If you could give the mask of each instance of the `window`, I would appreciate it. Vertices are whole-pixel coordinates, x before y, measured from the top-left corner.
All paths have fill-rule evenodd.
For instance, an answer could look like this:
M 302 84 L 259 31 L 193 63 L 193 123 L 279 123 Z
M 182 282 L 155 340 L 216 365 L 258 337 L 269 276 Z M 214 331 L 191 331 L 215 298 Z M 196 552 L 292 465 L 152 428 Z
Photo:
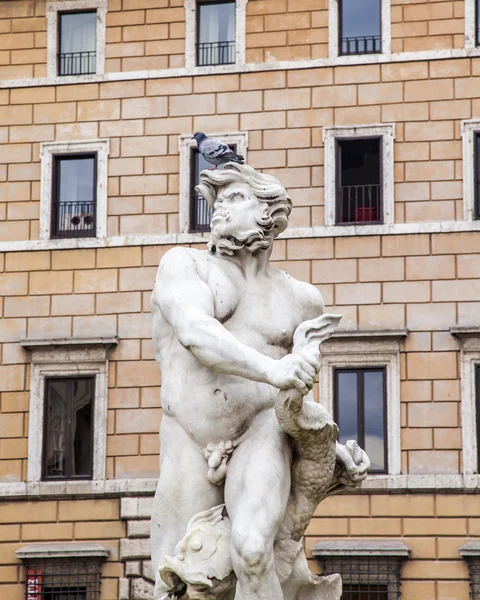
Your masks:
M 325 152 L 325 226 L 376 226 L 375 233 L 382 233 L 394 221 L 394 150 L 395 128 L 394 124 L 324 127 L 323 133 Z
M 59 41 L 58 72 L 59 76 L 74 75 L 91 74 L 96 72 L 96 38 L 97 16 L 96 10 L 87 12 L 65 13 L 59 14 Z
M 83 80 L 91 80 L 90 74 L 103 74 L 105 70 L 106 18 L 108 0 L 56 0 L 46 2 L 47 32 L 47 75 L 51 80 L 60 77 L 75 77 L 74 81 Z
M 190 169 L 191 177 L 190 202 L 190 232 L 206 232 L 210 231 L 210 223 L 213 212 L 213 209 L 208 204 L 206 200 L 195 190 L 195 186 L 199 184 L 201 171 L 205 169 L 211 169 L 212 165 L 206 161 L 196 148 L 191 148 L 191 165 Z M 236 152 L 236 144 L 228 144 L 232 151 Z M 222 165 L 217 168 L 224 168 Z
M 363 0 L 360 2 L 357 0 L 339 0 L 339 55 L 351 55 L 381 53 L 381 0 Z
M 95 237 L 96 233 L 95 223 L 96 211 L 96 172 L 97 158 L 96 154 L 88 154 L 84 155 L 54 155 L 53 169 L 52 210 L 52 225 L 51 230 L 53 238 L 76 237 Z
M 52 239 L 106 237 L 107 173 L 107 158 L 109 150 L 108 140 L 95 140 L 93 141 L 51 142 L 42 143 L 40 155 L 41 160 L 40 227 L 40 239 Z
M 387 430 L 386 407 L 386 376 L 384 367 L 383 368 L 335 369 L 335 380 L 334 419 L 339 427 L 339 442 L 343 444 L 350 439 L 355 439 L 366 452 L 371 461 L 370 473 L 385 473 L 387 469 Z
M 480 219 L 480 132 L 476 131 L 474 135 L 474 202 L 473 219 Z
M 236 62 L 235 53 L 235 17 L 236 7 L 234 1 L 220 2 L 212 0 L 199 0 L 197 9 L 198 13 L 197 20 L 197 65 L 202 66 L 211 65 L 232 64 Z
M 199 182 L 200 172 L 206 168 L 214 168 L 211 164 L 206 162 L 198 152 L 196 144 L 191 134 L 179 136 L 180 170 L 179 228 L 181 233 L 196 233 L 209 232 L 212 210 L 203 197 L 196 192 L 195 187 Z M 208 136 L 219 139 L 228 145 L 235 151 L 246 157 L 248 142 L 248 132 L 236 132 L 234 133 L 212 133 Z
M 93 446 L 93 437 L 94 431 L 93 418 L 95 377 L 77 377 L 61 378 L 46 378 L 44 432 L 43 467 L 43 480 L 60 479 L 91 478 L 92 474 Z
M 323 573 L 327 575 L 338 573 L 342 576 L 343 589 L 342 600 L 399 600 L 401 595 L 401 582 L 400 578 L 402 562 L 408 558 L 409 550 L 402 542 L 388 541 L 363 541 L 355 541 L 321 542 L 312 548 L 312 555 L 319 560 L 323 569 Z
M 382 223 L 382 199 L 381 176 L 382 172 L 381 137 L 371 138 L 337 139 L 337 156 L 336 165 L 337 173 L 336 220 L 337 224 Z

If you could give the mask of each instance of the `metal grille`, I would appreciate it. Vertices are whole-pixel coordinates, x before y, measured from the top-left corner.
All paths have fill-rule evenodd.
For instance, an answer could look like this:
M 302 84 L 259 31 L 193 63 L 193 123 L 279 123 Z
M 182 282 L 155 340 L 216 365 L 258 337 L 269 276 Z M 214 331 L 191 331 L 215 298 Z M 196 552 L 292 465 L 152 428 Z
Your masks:
M 370 36 L 346 37 L 340 38 L 340 55 L 348 55 L 371 54 L 381 53 L 381 37 L 378 35 L 374 35 Z
M 25 596 L 26 600 L 100 600 L 100 588 L 101 584 L 100 569 L 100 563 L 97 559 L 83 560 L 62 559 L 52 560 L 39 559 L 28 561 L 25 566 L 26 572 L 26 583 Z
M 195 192 L 191 202 L 191 212 L 192 212 L 190 221 L 191 225 L 191 232 L 206 232 L 210 231 L 210 224 L 213 214 L 213 210 L 203 196 Z
M 58 67 L 60 76 L 91 74 L 96 73 L 96 51 L 85 51 L 81 52 L 75 52 L 58 54 Z
M 53 202 L 53 207 L 56 218 L 55 237 L 90 237 L 95 236 L 95 201 L 84 201 L 82 202 Z
M 380 184 L 374 184 L 372 185 L 362 185 L 338 186 L 337 191 L 337 197 L 339 204 L 339 213 L 338 223 L 379 223 L 382 221 L 381 216 L 381 188 Z
M 197 66 L 217 65 L 226 64 L 231 64 L 235 63 L 235 41 L 221 41 L 219 42 L 205 42 L 197 44 Z
M 342 600 L 399 600 L 401 594 L 400 575 L 401 563 L 397 557 L 367 556 L 333 556 L 320 558 L 324 574 L 329 575 L 337 572 L 342 576 L 343 586 Z

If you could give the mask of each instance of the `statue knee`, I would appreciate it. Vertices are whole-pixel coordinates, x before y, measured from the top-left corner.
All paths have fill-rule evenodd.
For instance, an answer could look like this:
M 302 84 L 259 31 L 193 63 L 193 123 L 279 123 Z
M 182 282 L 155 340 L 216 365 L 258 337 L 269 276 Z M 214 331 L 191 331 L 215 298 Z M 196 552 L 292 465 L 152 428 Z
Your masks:
M 266 540 L 261 536 L 252 532 L 239 531 L 235 527 L 232 532 L 232 541 L 236 556 L 238 557 L 237 569 L 243 572 L 248 572 L 249 576 L 253 575 L 262 576 L 267 567 L 268 560 L 268 556 Z

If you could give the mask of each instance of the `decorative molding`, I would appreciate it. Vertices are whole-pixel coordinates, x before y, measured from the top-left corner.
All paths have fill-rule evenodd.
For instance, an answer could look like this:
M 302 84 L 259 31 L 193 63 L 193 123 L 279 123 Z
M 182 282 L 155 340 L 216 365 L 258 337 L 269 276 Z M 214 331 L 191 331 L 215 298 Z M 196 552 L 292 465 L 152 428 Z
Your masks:
M 480 541 L 470 541 L 458 548 L 459 553 L 463 558 L 467 558 L 471 557 L 478 558 L 480 557 Z
M 329 0 L 329 55 L 330 59 L 336 59 L 340 58 L 339 53 L 339 0 Z M 391 51 L 391 0 L 381 0 L 381 42 L 382 52 L 373 56 L 390 55 Z M 363 55 L 351 55 L 347 56 L 342 56 L 343 64 L 357 64 L 358 57 Z
M 463 193 L 464 219 L 467 221 L 473 221 L 475 212 L 475 150 L 474 137 L 476 132 L 480 133 L 480 119 L 473 119 L 471 120 L 465 120 L 461 122 L 462 147 L 463 155 Z
M 47 78 L 50 80 L 64 78 L 57 75 L 58 65 L 58 46 L 59 42 L 58 37 L 59 32 L 58 21 L 58 12 L 64 12 L 75 11 L 96 10 L 97 14 L 96 41 L 96 75 L 103 75 L 105 71 L 106 26 L 106 15 L 108 8 L 108 0 L 64 0 L 60 1 L 48 1 L 46 7 L 47 29 Z M 92 79 L 83 79 L 90 76 L 68 76 L 72 83 L 81 83 Z
M 96 162 L 96 238 L 104 238 L 107 234 L 107 209 L 108 187 L 108 170 L 109 140 L 104 139 L 63 142 L 41 142 L 40 147 L 41 173 L 40 192 L 40 227 L 39 236 L 41 240 L 60 241 L 58 240 L 50 240 L 51 232 L 52 188 L 53 166 L 53 156 L 84 153 L 96 153 L 97 157 Z M 91 238 L 75 238 L 83 241 Z
M 27 349 L 36 351 L 36 349 L 40 348 L 61 347 L 68 348 L 80 346 L 86 347 L 87 346 L 90 348 L 99 346 L 107 349 L 118 344 L 118 337 L 80 338 L 71 337 L 73 338 L 23 338 L 19 340 L 20 345 Z M 105 354 L 105 360 L 107 357 Z
M 69 489 L 81 493 L 84 488 L 93 490 L 96 481 L 104 482 L 106 475 L 107 396 L 108 390 L 108 348 L 115 344 L 110 337 L 108 342 L 95 340 L 92 346 L 81 342 L 77 337 L 73 343 L 58 343 L 59 339 L 45 340 L 43 344 L 38 340 L 23 340 L 22 345 L 31 351 L 31 367 L 28 448 L 27 485 L 26 491 L 38 496 L 50 489 L 55 493 Z M 44 427 L 44 397 L 46 376 L 60 376 L 95 375 L 95 382 L 93 455 L 93 468 L 92 481 L 41 481 Z
M 383 223 L 374 227 L 381 228 L 384 233 L 388 226 L 393 224 L 394 220 L 394 153 L 395 124 L 380 124 L 349 126 L 323 126 L 324 154 L 324 172 L 325 222 L 325 227 L 336 227 L 336 140 L 342 138 L 382 137 L 382 150 L 381 154 L 382 166 L 382 176 L 381 180 L 383 185 L 382 193 Z M 361 225 L 348 226 L 348 228 L 363 229 Z
M 89 543 L 70 542 L 66 543 L 58 543 L 34 544 L 20 548 L 16 552 L 17 557 L 22 560 L 46 558 L 54 559 L 63 558 L 97 558 L 106 559 L 110 553 L 109 549 L 98 543 Z
M 457 337 L 463 340 L 463 339 L 473 337 L 479 337 L 479 347 L 480 345 L 480 326 L 473 326 L 471 327 L 451 327 L 450 332 L 453 336 Z
M 331 337 L 337 339 L 378 339 L 385 339 L 400 340 L 406 337 L 409 333 L 409 329 L 374 329 L 364 330 L 360 329 L 356 330 L 339 330 L 337 329 Z
M 179 136 L 180 168 L 179 166 L 180 179 L 179 188 L 180 192 L 179 199 L 179 226 L 181 233 L 185 234 L 198 236 L 200 234 L 189 234 L 190 208 L 191 164 L 191 149 L 196 147 L 196 141 L 192 139 L 192 134 L 184 134 Z M 236 144 L 237 153 L 243 155 L 246 159 L 248 144 L 248 132 L 230 132 L 226 133 L 215 133 L 209 134 L 209 137 L 216 138 L 227 144 Z M 206 238 L 199 238 L 203 241 Z
M 357 540 L 353 541 L 347 540 L 332 541 L 320 542 L 311 548 L 311 552 L 313 557 L 324 556 L 352 556 L 356 557 L 369 556 L 381 556 L 408 557 L 410 553 L 410 549 L 403 543 L 399 541 L 379 540 Z
M 320 403 L 333 415 L 334 379 L 334 368 L 345 367 L 355 367 L 382 366 L 386 367 L 387 413 L 387 428 L 388 472 L 389 476 L 399 475 L 401 470 L 401 449 L 400 390 L 400 347 L 399 340 L 405 336 L 396 336 L 384 339 L 379 339 L 375 336 L 358 339 L 350 335 L 343 338 L 331 338 L 322 344 L 320 357 L 321 367 L 319 375 L 320 397 Z M 376 480 L 381 475 L 371 475 L 365 483 Z
M 197 0 L 184 0 L 185 14 L 185 62 L 186 68 L 191 69 L 196 68 L 197 21 Z M 236 0 L 235 27 L 235 55 L 236 61 L 234 66 L 239 69 L 245 64 L 246 48 L 246 7 L 249 0 Z

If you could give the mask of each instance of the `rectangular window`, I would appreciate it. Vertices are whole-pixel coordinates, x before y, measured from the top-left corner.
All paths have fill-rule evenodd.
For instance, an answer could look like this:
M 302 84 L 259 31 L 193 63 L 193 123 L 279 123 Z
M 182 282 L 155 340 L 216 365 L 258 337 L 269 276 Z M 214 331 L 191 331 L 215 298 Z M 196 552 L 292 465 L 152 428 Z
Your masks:
M 195 186 L 199 184 L 200 180 L 200 174 L 202 170 L 212 168 L 212 165 L 205 160 L 203 156 L 196 148 L 192 148 L 190 158 L 191 162 L 190 167 L 191 184 L 190 199 L 190 232 L 206 232 L 210 231 L 210 224 L 213 212 L 213 208 L 210 208 L 206 200 L 195 190 Z M 236 144 L 228 144 L 232 151 L 236 152 Z M 217 168 L 223 168 L 222 164 Z
M 382 145 L 380 137 L 365 138 L 337 138 L 336 143 L 336 224 L 370 224 L 383 222 L 382 189 Z
M 45 379 L 45 404 L 43 458 L 43 480 L 62 479 L 88 479 L 92 477 L 93 469 L 93 425 L 95 386 L 95 376 L 87 377 L 50 377 Z
M 339 0 L 339 55 L 353 55 L 381 53 L 381 0 Z
M 235 63 L 235 14 L 236 10 L 235 1 L 223 1 L 219 2 L 210 0 L 199 0 L 197 4 L 198 15 L 197 18 L 197 66 L 229 64 Z
M 25 599 L 30 600 L 100 600 L 101 572 L 100 559 L 92 557 L 86 557 L 80 560 L 72 557 L 55 559 L 45 558 L 37 559 L 31 558 L 26 561 L 26 592 Z
M 480 219 L 480 132 L 476 132 L 474 135 L 474 178 L 475 182 L 474 189 L 474 219 Z
M 339 429 L 339 442 L 343 444 L 350 439 L 355 439 L 368 455 L 371 461 L 371 473 L 386 473 L 388 464 L 387 447 L 386 374 L 384 366 L 377 368 L 335 369 L 334 398 L 334 417 Z
M 96 72 L 96 49 L 97 41 L 96 37 L 97 21 L 97 11 L 65 13 L 59 13 L 58 25 L 59 29 L 58 35 L 59 39 L 58 72 L 59 76 L 92 74 Z
M 96 154 L 86 154 L 82 155 L 59 155 L 54 157 L 52 179 L 52 219 L 51 230 L 53 238 L 92 237 L 96 236 L 96 214 L 97 158 Z

